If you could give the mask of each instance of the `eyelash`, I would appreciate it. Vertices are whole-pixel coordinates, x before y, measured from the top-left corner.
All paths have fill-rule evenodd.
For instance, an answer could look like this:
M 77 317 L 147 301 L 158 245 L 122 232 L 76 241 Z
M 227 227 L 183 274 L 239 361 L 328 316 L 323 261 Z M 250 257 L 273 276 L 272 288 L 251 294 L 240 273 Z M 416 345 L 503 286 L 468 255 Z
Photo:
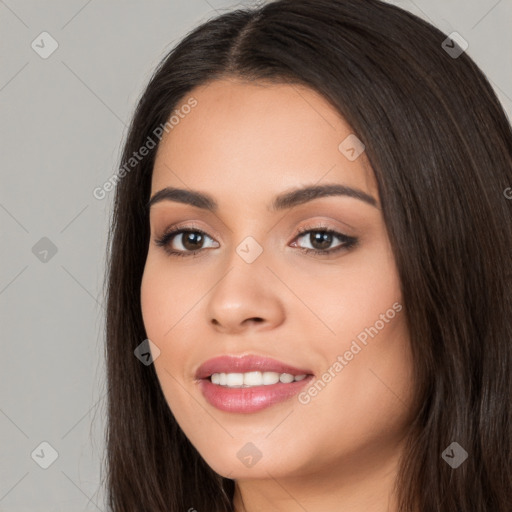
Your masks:
M 342 241 L 343 243 L 333 249 L 323 250 L 311 249 L 298 246 L 298 250 L 305 253 L 325 256 L 336 253 L 343 249 L 347 250 L 351 249 L 357 245 L 358 239 L 333 230 L 323 226 L 305 226 L 299 229 L 297 235 L 294 240 L 301 237 L 306 234 L 313 232 L 320 232 L 334 235 Z M 175 235 L 187 233 L 199 233 L 205 237 L 212 238 L 202 230 L 193 226 L 182 228 L 174 229 L 175 226 L 171 226 L 161 237 L 155 240 L 156 245 L 163 248 L 169 255 L 174 256 L 185 257 L 194 256 L 205 249 L 200 249 L 193 251 L 176 251 L 169 248 L 170 243 Z

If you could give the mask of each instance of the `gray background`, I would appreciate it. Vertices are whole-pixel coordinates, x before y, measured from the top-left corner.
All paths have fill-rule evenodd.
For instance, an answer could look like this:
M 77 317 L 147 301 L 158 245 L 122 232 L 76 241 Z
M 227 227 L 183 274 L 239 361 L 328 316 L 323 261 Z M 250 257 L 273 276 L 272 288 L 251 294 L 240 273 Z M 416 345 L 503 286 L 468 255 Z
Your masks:
M 2 329 L 0 368 L 2 383 L 0 390 L 0 511 L 19 512 L 105 510 L 100 479 L 105 411 L 105 388 L 103 350 L 103 307 L 102 286 L 107 227 L 113 193 L 98 201 L 91 193 L 116 171 L 122 143 L 136 101 L 156 65 L 180 38 L 201 22 L 238 4 L 229 0 L 193 0 L 166 2 L 75 0 L 44 2 L 33 0 L 0 0 L 0 123 L 2 151 L 0 297 Z M 468 52 L 490 79 L 510 119 L 512 110 L 512 68 L 510 58 L 512 47 L 512 0 L 406 0 L 392 2 L 430 21 L 447 34 L 457 30 L 469 43 Z M 45 30 L 59 43 L 56 51 L 44 60 L 30 45 Z M 52 461 L 51 449 L 40 443 L 48 442 L 59 455 L 46 470 L 39 465 Z

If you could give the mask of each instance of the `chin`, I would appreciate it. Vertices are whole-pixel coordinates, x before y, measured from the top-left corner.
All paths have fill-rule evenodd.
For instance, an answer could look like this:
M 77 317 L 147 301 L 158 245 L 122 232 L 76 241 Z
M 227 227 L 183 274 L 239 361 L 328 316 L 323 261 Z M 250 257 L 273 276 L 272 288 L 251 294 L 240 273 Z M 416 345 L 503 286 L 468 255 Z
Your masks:
M 263 453 L 263 449 L 259 449 L 253 444 L 248 442 L 235 447 L 222 449 L 222 453 L 209 450 L 209 454 L 201 455 L 210 468 L 218 474 L 223 477 L 231 479 L 260 479 L 272 477 L 279 477 L 290 476 L 300 473 L 302 467 L 299 463 L 295 464 L 286 453 L 284 453 L 276 447 L 273 451 L 275 456 Z

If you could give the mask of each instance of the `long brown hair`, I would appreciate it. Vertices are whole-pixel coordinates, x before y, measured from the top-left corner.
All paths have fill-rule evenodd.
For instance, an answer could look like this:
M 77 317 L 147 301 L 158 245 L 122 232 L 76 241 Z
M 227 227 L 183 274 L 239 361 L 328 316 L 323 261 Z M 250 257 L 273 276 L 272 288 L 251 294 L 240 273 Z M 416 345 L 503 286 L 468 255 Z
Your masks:
M 465 51 L 456 57 L 447 50 L 444 33 L 411 13 L 377 0 L 278 0 L 257 8 L 236 10 L 211 19 L 189 33 L 157 67 L 136 107 L 122 153 L 123 172 L 118 173 L 107 252 L 106 289 L 106 345 L 108 400 L 106 468 L 108 505 L 112 512 L 233 511 L 234 481 L 217 475 L 203 460 L 177 424 L 163 396 L 153 365 L 142 365 L 133 352 L 146 337 L 140 306 L 140 287 L 149 241 L 148 201 L 156 146 L 131 169 L 125 165 L 169 118 L 175 108 L 191 94 L 194 87 L 222 77 L 306 85 L 323 95 L 347 122 L 364 145 L 377 180 L 384 218 L 398 269 L 417 378 L 415 416 L 397 480 L 400 512 L 416 510 L 423 512 L 510 512 L 512 508 L 512 305 L 511 297 L 512 201 L 506 191 L 512 184 L 512 130 L 505 114 L 488 80 Z M 441 454 L 454 441 L 469 455 L 457 469 L 446 463 Z

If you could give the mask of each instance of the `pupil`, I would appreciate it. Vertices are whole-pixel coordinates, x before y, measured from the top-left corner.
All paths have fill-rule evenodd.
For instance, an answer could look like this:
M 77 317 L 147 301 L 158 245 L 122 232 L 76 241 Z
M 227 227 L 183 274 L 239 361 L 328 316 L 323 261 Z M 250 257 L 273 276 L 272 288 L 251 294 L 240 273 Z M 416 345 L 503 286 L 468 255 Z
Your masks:
M 199 233 L 188 233 L 185 237 L 183 243 L 184 247 L 188 250 L 196 250 L 201 244 L 202 235 Z M 189 245 L 190 241 L 191 243 L 189 247 Z
M 310 235 L 314 238 L 311 242 L 313 247 L 317 248 L 319 250 L 323 250 L 328 249 L 332 242 L 332 236 L 334 236 L 330 233 L 322 232 L 315 232 Z M 320 244 L 320 247 L 315 247 L 316 243 Z

